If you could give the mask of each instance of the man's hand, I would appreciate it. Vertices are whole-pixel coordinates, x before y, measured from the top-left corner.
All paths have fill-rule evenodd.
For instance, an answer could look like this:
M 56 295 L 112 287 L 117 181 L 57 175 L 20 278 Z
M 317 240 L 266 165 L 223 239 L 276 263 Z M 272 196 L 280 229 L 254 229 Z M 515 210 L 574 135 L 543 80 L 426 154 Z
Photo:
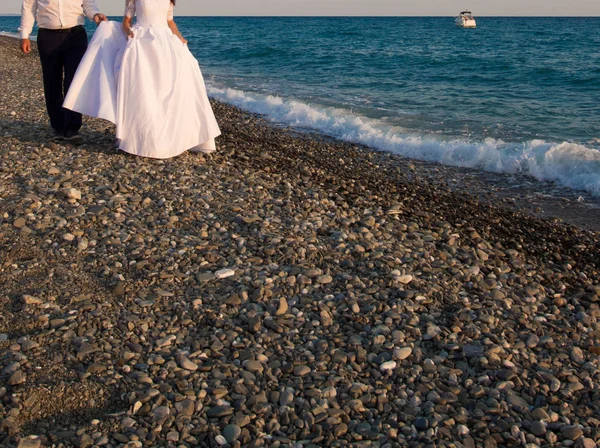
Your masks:
M 21 39 L 20 42 L 20 47 L 23 53 L 28 54 L 31 52 L 31 43 L 29 39 L 27 38 L 25 39 Z
M 108 21 L 107 17 L 103 14 L 102 13 L 98 13 L 94 15 L 94 21 L 98 26 L 101 22 L 105 21 Z

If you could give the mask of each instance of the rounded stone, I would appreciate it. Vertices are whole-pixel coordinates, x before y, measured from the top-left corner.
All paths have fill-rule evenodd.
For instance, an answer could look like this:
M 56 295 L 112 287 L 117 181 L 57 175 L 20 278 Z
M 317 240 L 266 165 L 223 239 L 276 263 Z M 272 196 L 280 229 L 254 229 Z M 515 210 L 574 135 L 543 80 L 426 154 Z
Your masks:
M 571 351 L 570 356 L 572 361 L 578 364 L 582 364 L 585 362 L 585 358 L 582 350 L 578 347 L 573 347 Z
M 405 285 L 411 283 L 413 280 L 413 276 L 411 275 L 403 275 L 397 278 L 398 283 L 405 284 Z
M 198 365 L 190 360 L 185 356 L 181 356 L 179 359 L 179 365 L 182 369 L 194 372 L 198 370 Z
M 543 422 L 539 421 L 534 421 L 531 426 L 531 432 L 536 436 L 543 436 L 546 432 L 546 426 Z
M 76 200 L 80 200 L 82 197 L 82 192 L 74 188 L 68 188 L 65 193 L 67 198 L 69 199 Z
M 333 280 L 332 276 L 327 274 L 318 277 L 317 282 L 321 284 L 328 284 L 332 282 Z
M 20 439 L 17 445 L 17 448 L 39 448 L 41 445 L 41 438 L 38 436 L 30 436 Z
M 382 372 L 391 371 L 395 369 L 397 365 L 398 364 L 394 361 L 389 361 L 385 362 L 380 365 L 380 369 Z
M 154 410 L 154 419 L 156 422 L 160 422 L 162 420 L 166 419 L 170 414 L 170 409 L 166 406 L 162 406 L 157 408 Z
M 214 274 L 217 279 L 224 279 L 235 275 L 235 270 L 231 269 L 223 269 L 216 271 Z
M 470 431 L 468 427 L 465 425 L 459 425 L 457 428 L 457 432 L 459 436 L 464 437 L 468 435 L 469 435 Z
M 224 436 L 228 443 L 232 443 L 238 440 L 241 434 L 241 429 L 238 425 L 232 424 L 228 424 L 223 430 L 222 435 Z
M 337 438 L 338 438 L 344 435 L 348 432 L 348 428 L 346 424 L 345 423 L 341 423 L 337 425 L 336 425 L 333 430 L 333 435 Z
M 597 444 L 593 439 L 589 438 L 586 438 L 581 441 L 581 447 L 584 448 L 597 448 Z
M 279 400 L 280 405 L 282 406 L 286 406 L 293 402 L 295 394 L 295 393 L 294 389 L 287 387 L 281 394 Z
M 245 368 L 251 372 L 258 373 L 262 373 L 264 369 L 263 365 L 259 362 L 258 361 L 250 360 L 245 363 Z
M 22 228 L 26 226 L 26 220 L 23 218 L 18 218 L 13 222 L 13 226 L 16 228 Z
M 531 334 L 527 340 L 526 344 L 528 348 L 534 348 L 538 345 L 540 340 L 538 336 L 535 334 Z
M 548 414 L 544 409 L 540 408 L 535 408 L 531 413 L 531 417 L 538 420 L 546 422 L 550 421 L 550 418 Z
M 196 280 L 201 283 L 202 283 L 213 280 L 217 277 L 214 276 L 216 275 L 211 272 L 203 272 L 205 273 L 200 273 L 196 275 Z
M 573 425 L 567 425 L 562 427 L 561 427 L 560 431 L 563 437 L 569 440 L 575 441 L 576 440 L 583 435 L 583 431 L 579 426 Z
M 26 380 L 25 374 L 20 370 L 18 370 L 12 374 L 6 383 L 10 386 L 16 386 L 25 383 L 25 378 Z
M 277 316 L 285 315 L 288 311 L 289 307 L 288 306 L 287 300 L 285 298 L 281 297 L 279 300 L 279 304 L 276 313 Z
M 398 360 L 403 360 L 409 357 L 412 353 L 412 348 L 410 347 L 404 347 L 400 348 L 395 348 L 393 354 L 394 358 Z
M 429 427 L 429 423 L 427 419 L 423 417 L 420 417 L 415 420 L 414 425 L 418 432 L 419 431 L 424 431 L 428 429 Z
M 299 376 L 304 376 L 310 373 L 312 371 L 311 370 L 308 366 L 304 365 L 299 365 L 301 366 L 295 366 L 293 370 L 294 375 Z

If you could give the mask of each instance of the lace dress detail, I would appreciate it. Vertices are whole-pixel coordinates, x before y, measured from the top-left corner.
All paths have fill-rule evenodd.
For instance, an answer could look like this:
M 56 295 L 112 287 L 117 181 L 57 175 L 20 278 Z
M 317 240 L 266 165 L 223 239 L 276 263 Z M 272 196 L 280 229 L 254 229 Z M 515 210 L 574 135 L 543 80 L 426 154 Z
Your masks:
M 136 14 L 136 0 L 126 0 L 125 11 L 124 16 L 130 18 L 134 18 Z M 174 7 L 173 3 L 169 1 L 170 4 L 167 19 L 170 21 L 174 19 Z
M 126 0 L 125 13 L 124 12 L 125 17 L 132 18 L 135 16 L 136 9 L 135 6 L 135 0 Z

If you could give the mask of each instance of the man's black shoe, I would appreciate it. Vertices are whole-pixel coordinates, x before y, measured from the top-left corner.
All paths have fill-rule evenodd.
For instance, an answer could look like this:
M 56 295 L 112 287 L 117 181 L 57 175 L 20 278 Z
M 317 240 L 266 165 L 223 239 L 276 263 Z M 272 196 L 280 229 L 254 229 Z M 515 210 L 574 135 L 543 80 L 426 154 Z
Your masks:
M 65 132 L 64 137 L 64 141 L 68 143 L 70 143 L 74 145 L 79 145 L 83 143 L 84 141 L 83 137 L 79 135 L 77 131 L 70 130 Z
M 48 140 L 51 142 L 55 142 L 64 140 L 64 132 L 53 129 L 51 135 L 48 136 Z

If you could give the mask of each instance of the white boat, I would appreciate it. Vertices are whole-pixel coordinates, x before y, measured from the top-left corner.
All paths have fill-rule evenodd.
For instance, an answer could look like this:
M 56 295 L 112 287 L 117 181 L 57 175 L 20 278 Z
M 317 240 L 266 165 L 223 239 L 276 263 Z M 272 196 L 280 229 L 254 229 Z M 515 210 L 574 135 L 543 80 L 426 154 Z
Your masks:
M 455 22 L 456 26 L 458 26 L 464 28 L 476 28 L 476 22 L 471 12 L 469 11 L 462 11 L 458 17 L 456 17 Z

